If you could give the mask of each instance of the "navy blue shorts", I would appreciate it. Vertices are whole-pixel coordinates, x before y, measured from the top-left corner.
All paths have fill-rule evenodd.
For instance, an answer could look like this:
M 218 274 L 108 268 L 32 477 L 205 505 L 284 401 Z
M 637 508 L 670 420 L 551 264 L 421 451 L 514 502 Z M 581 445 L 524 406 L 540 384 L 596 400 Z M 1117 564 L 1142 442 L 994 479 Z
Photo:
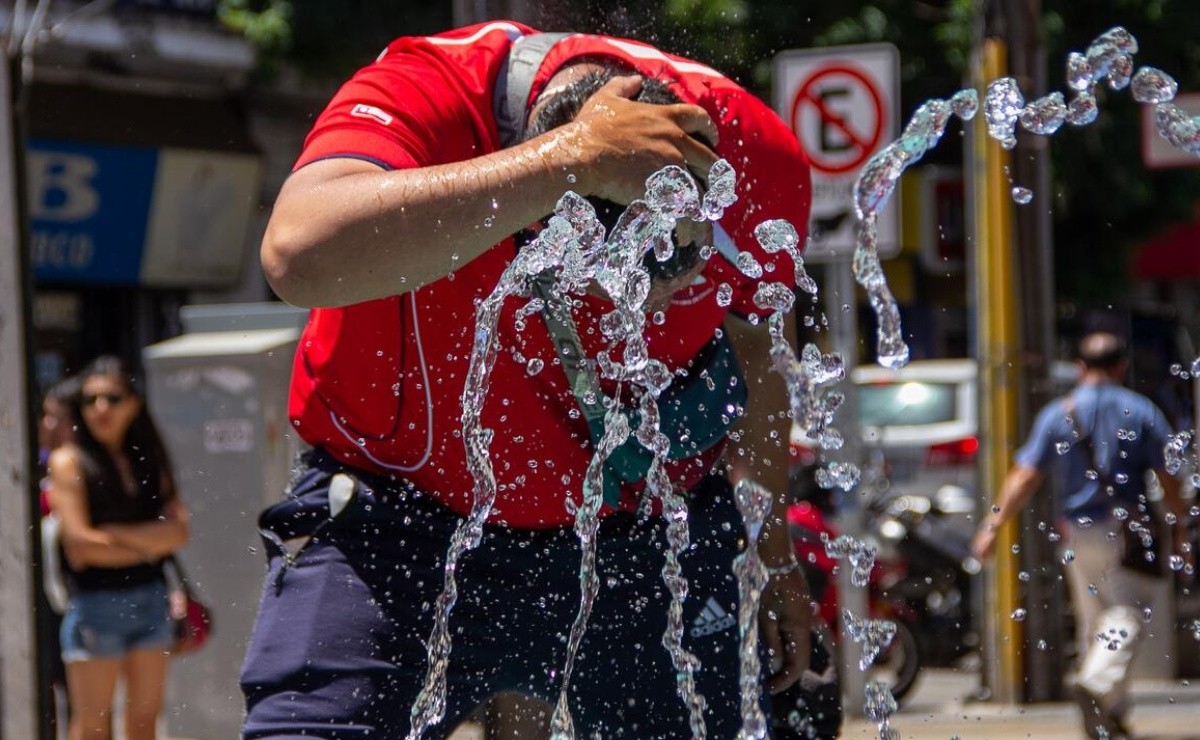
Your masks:
M 446 547 L 460 517 L 403 484 L 344 469 L 317 452 L 285 501 L 266 510 L 260 520 L 270 557 L 260 610 L 240 680 L 247 704 L 244 737 L 400 738 L 409 732 L 411 705 L 424 680 L 434 604 L 443 586 Z M 458 569 L 459 599 L 449 622 L 452 636 L 446 719 L 426 737 L 442 737 L 491 694 L 509 689 L 556 702 L 569 632 L 579 604 L 579 543 L 571 528 L 531 531 L 488 526 L 480 546 L 463 558 Z M 689 736 L 686 712 L 675 690 L 675 672 L 661 641 L 669 597 L 660 575 L 665 544 L 662 521 L 622 514 L 603 520 L 598 547 L 601 587 L 571 683 L 571 709 L 576 728 L 582 737 L 672 738 Z M 737 589 L 730 563 L 739 550 L 742 527 L 726 481 L 711 476 L 693 491 L 690 508 L 691 547 L 680 561 L 691 586 L 684 610 L 685 644 L 703 663 L 696 682 L 708 703 L 707 724 L 709 737 L 733 737 L 740 726 L 738 680 Z M 329 520 L 328 483 L 339 470 L 357 479 L 356 497 L 335 519 Z M 279 541 L 311 535 L 317 533 L 286 568 Z

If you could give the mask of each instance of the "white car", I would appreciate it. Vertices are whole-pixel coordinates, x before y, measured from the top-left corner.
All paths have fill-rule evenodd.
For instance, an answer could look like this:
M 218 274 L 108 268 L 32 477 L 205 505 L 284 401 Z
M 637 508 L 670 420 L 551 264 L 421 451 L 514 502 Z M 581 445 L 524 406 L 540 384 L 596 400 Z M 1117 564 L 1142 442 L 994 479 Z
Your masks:
M 864 482 L 895 495 L 910 492 L 931 496 L 947 485 L 973 495 L 976 474 L 975 459 L 979 447 L 977 413 L 977 366 L 971 359 L 915 360 L 900 370 L 891 370 L 874 365 L 855 368 L 851 374 L 856 386 L 859 412 L 858 426 L 863 447 L 859 465 L 863 472 Z M 818 451 L 795 425 L 792 431 L 793 462 L 804 465 L 815 463 Z M 834 425 L 847 436 L 853 426 L 840 413 L 834 417 Z
M 930 496 L 967 492 L 972 496 L 976 488 L 976 455 L 979 448 L 977 410 L 977 367 L 975 361 L 967 359 L 913 361 L 898 371 L 872 365 L 855 368 L 852 372 L 858 395 L 859 420 L 864 450 L 865 472 L 884 476 L 875 484 L 888 486 L 892 495 L 915 493 Z M 945 501 L 951 509 L 956 508 L 951 501 Z M 959 506 L 969 504 L 960 500 Z

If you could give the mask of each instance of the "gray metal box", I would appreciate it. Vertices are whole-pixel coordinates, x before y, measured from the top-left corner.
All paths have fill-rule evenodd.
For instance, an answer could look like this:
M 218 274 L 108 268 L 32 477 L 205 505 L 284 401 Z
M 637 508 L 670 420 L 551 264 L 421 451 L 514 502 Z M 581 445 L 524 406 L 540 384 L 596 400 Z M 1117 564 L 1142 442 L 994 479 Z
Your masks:
M 149 407 L 171 454 L 181 496 L 191 512 L 191 541 L 180 556 L 201 597 L 214 609 L 214 632 L 211 640 L 201 651 L 173 660 L 165 705 L 169 735 L 182 738 L 238 738 L 244 708 L 237 681 L 259 600 L 265 560 L 256 526 L 258 512 L 281 498 L 299 443 L 287 418 L 287 392 L 295 348 L 305 313 L 279 304 L 187 307 L 183 316 L 188 333 L 144 349 Z

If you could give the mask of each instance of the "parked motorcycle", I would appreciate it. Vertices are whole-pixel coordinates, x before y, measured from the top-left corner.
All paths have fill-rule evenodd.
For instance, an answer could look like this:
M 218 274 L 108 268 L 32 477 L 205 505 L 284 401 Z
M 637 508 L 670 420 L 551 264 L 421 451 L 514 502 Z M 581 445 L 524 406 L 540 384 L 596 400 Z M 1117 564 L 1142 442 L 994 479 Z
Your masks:
M 875 479 L 868 470 L 860 487 L 869 542 L 877 548 L 877 558 L 868 580 L 868 617 L 875 620 L 886 619 L 896 624 L 896 637 L 870 668 L 871 678 L 887 681 L 898 701 L 911 691 L 923 666 L 949 667 L 978 647 L 979 640 L 971 610 L 971 575 L 978 571 L 978 563 L 970 557 L 972 499 L 966 490 L 948 485 L 929 496 L 913 494 L 892 495 L 884 479 Z M 832 494 L 816 485 L 812 466 L 803 466 L 793 472 L 793 496 L 798 502 L 789 509 L 789 525 L 796 553 L 805 570 L 822 619 L 836 632 L 839 621 L 838 592 L 834 569 L 840 564 L 826 552 L 825 542 L 835 540 L 840 532 L 830 520 L 834 510 Z
M 830 518 L 829 494 L 809 480 L 804 499 L 790 507 L 788 512 L 789 528 L 796 555 L 805 572 L 811 594 L 818 607 L 818 615 L 833 637 L 839 633 L 840 613 L 837 580 L 835 570 L 841 563 L 827 553 L 826 544 L 837 539 L 839 532 Z M 868 580 L 868 618 L 875 620 L 887 620 L 896 624 L 896 633 L 889 646 L 882 651 L 868 670 L 869 678 L 887 683 L 897 701 L 903 699 L 914 686 L 921 667 L 920 654 L 915 629 L 915 614 L 904 601 L 890 598 L 885 590 L 888 585 L 897 581 L 903 572 L 900 564 L 887 557 L 877 557 Z

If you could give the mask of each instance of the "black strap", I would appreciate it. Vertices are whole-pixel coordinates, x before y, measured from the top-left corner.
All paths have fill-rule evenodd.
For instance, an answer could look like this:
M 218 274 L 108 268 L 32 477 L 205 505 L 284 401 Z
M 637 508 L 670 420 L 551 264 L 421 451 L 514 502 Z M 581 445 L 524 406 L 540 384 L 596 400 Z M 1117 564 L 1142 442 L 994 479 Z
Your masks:
M 176 555 L 173 554 L 166 557 L 163 562 L 174 570 L 176 580 L 181 591 L 186 595 L 189 600 L 193 600 L 193 594 L 188 577 Z
M 603 436 L 605 418 L 607 411 L 604 404 L 604 395 L 594 368 L 585 356 L 575 323 L 566 302 L 552 290 L 555 275 L 553 270 L 547 270 L 536 277 L 533 283 L 533 290 L 543 302 L 543 317 L 574 396 L 589 425 L 595 443 Z
M 1092 439 L 1095 428 L 1095 416 L 1093 420 L 1092 427 L 1086 435 L 1082 431 L 1076 413 L 1074 398 L 1070 396 L 1066 402 L 1066 418 L 1071 427 L 1087 454 L 1091 468 L 1096 473 L 1101 489 L 1115 490 L 1110 474 L 1100 467 Z M 1097 398 L 1096 417 L 1099 413 L 1099 398 Z
M 496 78 L 493 100 L 493 111 L 501 148 L 507 148 L 519 143 L 524 131 L 528 115 L 528 102 L 535 76 L 544 58 L 556 43 L 570 34 L 566 33 L 542 33 L 520 37 L 512 46 Z

